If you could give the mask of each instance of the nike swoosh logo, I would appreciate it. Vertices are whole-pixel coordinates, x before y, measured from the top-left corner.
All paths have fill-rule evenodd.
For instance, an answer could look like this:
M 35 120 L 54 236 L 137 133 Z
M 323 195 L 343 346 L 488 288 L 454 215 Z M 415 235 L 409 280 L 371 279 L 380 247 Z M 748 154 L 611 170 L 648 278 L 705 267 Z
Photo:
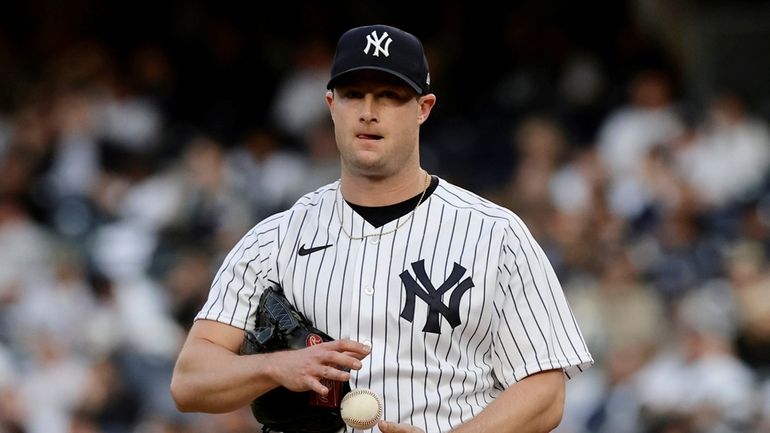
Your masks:
M 332 246 L 332 244 L 325 245 L 321 246 L 311 247 L 306 249 L 304 244 L 299 248 L 298 253 L 299 256 L 303 256 L 328 248 Z

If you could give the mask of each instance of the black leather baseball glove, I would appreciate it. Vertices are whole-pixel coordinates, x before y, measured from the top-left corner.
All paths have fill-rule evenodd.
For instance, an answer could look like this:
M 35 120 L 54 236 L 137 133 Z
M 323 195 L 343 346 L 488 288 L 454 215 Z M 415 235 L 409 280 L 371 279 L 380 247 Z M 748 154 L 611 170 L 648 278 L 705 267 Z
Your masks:
M 259 397 L 252 402 L 251 409 L 254 416 L 263 426 L 263 432 L 279 431 L 286 433 L 336 433 L 344 427 L 339 408 L 342 397 L 350 391 L 349 384 L 331 380 L 322 380 L 323 384 L 330 390 L 326 397 L 313 392 L 293 392 L 281 386 Z M 281 350 L 300 349 L 334 339 L 312 326 L 308 320 L 289 303 L 280 287 L 276 285 L 265 290 L 261 297 L 257 310 L 257 323 L 255 331 L 246 331 L 240 350 L 241 355 L 273 352 Z

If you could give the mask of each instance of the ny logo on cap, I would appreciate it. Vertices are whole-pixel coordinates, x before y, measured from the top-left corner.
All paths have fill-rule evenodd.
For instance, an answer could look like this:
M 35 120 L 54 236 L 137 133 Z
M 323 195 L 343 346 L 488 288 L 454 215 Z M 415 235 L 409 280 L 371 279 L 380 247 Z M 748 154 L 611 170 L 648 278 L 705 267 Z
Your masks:
M 387 36 L 389 36 L 387 32 L 383 32 L 382 36 L 378 39 L 376 30 L 372 30 L 371 34 L 367 35 L 367 44 L 364 50 L 364 54 L 369 54 L 369 50 L 373 45 L 374 49 L 373 56 L 378 57 L 380 52 L 384 54 L 385 57 L 389 57 L 389 46 L 393 40 Z M 384 49 L 382 46 L 383 41 L 385 41 Z M 386 37 L 387 39 L 385 42 Z

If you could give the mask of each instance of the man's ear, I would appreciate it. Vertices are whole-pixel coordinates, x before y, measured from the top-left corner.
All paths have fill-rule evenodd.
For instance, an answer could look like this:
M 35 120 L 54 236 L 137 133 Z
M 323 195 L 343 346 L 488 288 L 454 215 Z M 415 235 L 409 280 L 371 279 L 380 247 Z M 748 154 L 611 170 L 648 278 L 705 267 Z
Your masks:
M 327 90 L 326 94 L 325 95 L 326 102 L 329 109 L 331 116 L 333 122 L 334 120 L 334 112 L 333 108 L 334 98 L 333 90 Z
M 418 121 L 420 125 L 425 122 L 428 118 L 432 109 L 436 102 L 436 95 L 431 93 L 418 97 Z

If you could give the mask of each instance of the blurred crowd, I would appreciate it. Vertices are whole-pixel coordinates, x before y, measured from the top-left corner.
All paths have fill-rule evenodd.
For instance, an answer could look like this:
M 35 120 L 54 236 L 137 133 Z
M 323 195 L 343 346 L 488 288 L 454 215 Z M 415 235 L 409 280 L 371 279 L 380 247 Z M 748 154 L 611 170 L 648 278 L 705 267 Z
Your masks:
M 168 390 L 174 359 L 225 253 L 257 221 L 292 204 L 299 196 L 339 177 L 338 157 L 323 97 L 336 30 L 292 39 L 264 38 L 259 63 L 246 62 L 249 33 L 214 17 L 204 20 L 207 33 L 180 53 L 155 42 L 111 44 L 97 38 L 51 38 L 23 45 L 52 55 L 33 61 L 11 45 L 15 34 L 0 32 L 0 382 L 0 433 L 245 433 L 258 429 L 247 409 L 222 415 L 180 414 L 175 409 Z M 425 39 L 439 103 L 422 133 L 424 164 L 430 172 L 466 187 L 516 212 L 525 220 L 553 262 L 597 365 L 570 382 L 561 433 L 687 433 L 770 432 L 770 128 L 746 96 L 720 88 L 706 101 L 684 96 L 676 71 L 627 27 L 611 34 L 618 43 L 607 53 L 575 42 L 569 34 L 518 10 L 503 15 L 494 47 L 503 59 L 487 77 L 482 69 L 457 67 L 482 56 L 463 22 L 465 10 L 449 5 L 431 33 L 403 25 Z M 270 62 L 274 80 L 265 72 L 249 80 L 250 73 Z M 175 36 L 192 34 L 183 18 Z

